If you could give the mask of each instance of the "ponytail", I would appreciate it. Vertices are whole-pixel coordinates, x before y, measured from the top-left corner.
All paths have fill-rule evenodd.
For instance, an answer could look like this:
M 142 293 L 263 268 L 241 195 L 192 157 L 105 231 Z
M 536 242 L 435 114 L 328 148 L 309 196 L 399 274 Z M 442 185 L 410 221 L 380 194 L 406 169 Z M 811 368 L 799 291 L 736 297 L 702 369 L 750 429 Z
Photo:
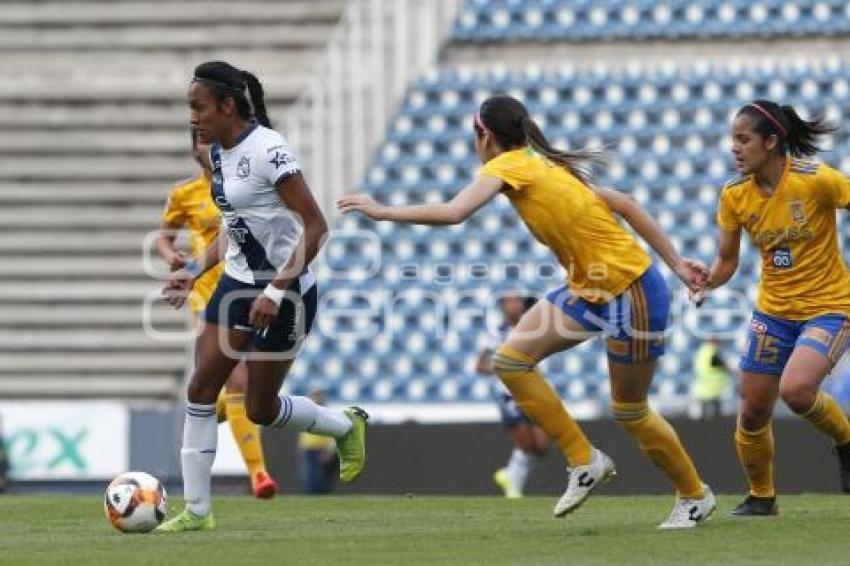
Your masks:
M 779 140 L 779 152 L 789 154 L 794 157 L 812 156 L 821 151 L 818 140 L 821 136 L 835 132 L 838 126 L 826 120 L 823 116 L 817 116 L 810 121 L 803 120 L 792 106 L 780 106 L 776 103 L 768 100 L 757 100 L 740 109 L 738 115 L 746 114 L 755 121 L 754 130 L 765 137 L 776 135 Z
M 523 117 L 521 126 L 525 136 L 526 143 L 537 152 L 553 162 L 565 168 L 574 176 L 587 185 L 592 185 L 597 167 L 603 166 L 606 161 L 604 151 L 587 147 L 582 149 L 569 151 L 556 149 L 549 142 L 537 124 L 529 117 Z
M 243 79 L 247 87 L 253 109 L 253 114 L 258 123 L 265 127 L 272 128 L 271 122 L 268 116 L 264 98 L 264 91 L 262 85 L 255 75 L 247 71 L 242 70 L 241 73 Z
M 574 176 L 582 182 L 589 185 L 593 184 L 597 166 L 602 166 L 606 162 L 604 151 L 587 148 L 569 151 L 560 150 L 553 147 L 520 101 L 508 95 L 494 95 L 483 102 L 476 118 L 475 128 L 478 135 L 482 136 L 485 130 L 491 133 L 499 145 L 507 150 L 528 146 L 554 163 L 566 169 Z
M 793 157 L 812 156 L 822 150 L 817 143 L 819 137 L 836 131 L 837 125 L 827 121 L 823 115 L 816 116 L 810 121 L 805 121 L 800 117 L 792 106 L 787 105 L 779 107 L 788 125 L 786 142 L 788 151 Z

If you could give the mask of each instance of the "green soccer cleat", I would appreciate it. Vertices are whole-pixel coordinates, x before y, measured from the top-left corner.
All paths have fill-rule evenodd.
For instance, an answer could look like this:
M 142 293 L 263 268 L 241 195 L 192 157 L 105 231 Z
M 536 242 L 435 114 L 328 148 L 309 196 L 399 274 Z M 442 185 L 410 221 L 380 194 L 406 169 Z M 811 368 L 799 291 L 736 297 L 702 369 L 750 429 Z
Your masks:
M 345 482 L 352 482 L 361 475 L 365 468 L 366 454 L 365 442 L 366 438 L 366 422 L 370 416 L 364 410 L 358 407 L 352 407 L 343 411 L 352 422 L 352 429 L 345 435 L 336 439 L 337 447 L 340 459 L 340 479 Z
M 214 530 L 216 527 L 216 521 L 211 513 L 203 517 L 196 515 L 186 508 L 183 511 L 174 517 L 158 526 L 154 531 L 166 533 L 189 531 L 201 531 Z
M 495 471 L 493 477 L 494 482 L 502 489 L 506 498 L 511 499 L 518 499 L 524 497 L 521 491 L 514 488 L 512 485 L 506 469 L 502 468 Z

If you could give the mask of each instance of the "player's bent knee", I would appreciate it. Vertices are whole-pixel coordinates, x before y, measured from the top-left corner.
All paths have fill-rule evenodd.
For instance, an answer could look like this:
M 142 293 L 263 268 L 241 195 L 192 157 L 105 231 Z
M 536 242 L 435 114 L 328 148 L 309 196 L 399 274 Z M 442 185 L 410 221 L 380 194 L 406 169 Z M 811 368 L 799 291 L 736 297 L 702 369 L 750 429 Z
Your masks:
M 255 424 L 262 426 L 267 426 L 272 424 L 277 416 L 277 410 L 272 404 L 268 403 L 250 402 L 246 399 L 246 413 L 249 419 Z
M 759 430 L 768 424 L 772 416 L 772 406 L 769 405 L 765 406 L 744 401 L 741 406 L 739 416 L 739 424 L 744 430 L 751 431 Z
M 192 403 L 213 404 L 217 401 L 219 393 L 219 388 L 205 382 L 194 375 L 187 388 L 187 400 Z
M 742 411 L 739 417 L 739 423 L 740 427 L 747 431 L 756 431 L 765 427 L 771 419 L 771 412 L 769 411 L 748 412 Z
M 509 347 L 502 345 L 497 350 L 493 356 L 492 363 L 493 370 L 500 378 L 507 375 L 522 373 L 533 371 L 536 364 L 535 361 L 528 356 L 517 351 Z
M 802 384 L 791 382 L 789 383 L 784 381 L 780 385 L 780 396 L 789 408 L 794 412 L 798 414 L 806 413 L 813 405 L 817 397 L 817 389 Z

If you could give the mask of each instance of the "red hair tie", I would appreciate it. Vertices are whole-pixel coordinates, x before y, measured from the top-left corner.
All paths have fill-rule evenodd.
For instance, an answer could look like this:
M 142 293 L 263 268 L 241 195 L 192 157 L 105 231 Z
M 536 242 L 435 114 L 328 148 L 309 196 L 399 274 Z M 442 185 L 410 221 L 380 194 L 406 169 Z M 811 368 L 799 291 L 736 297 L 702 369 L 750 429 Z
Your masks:
M 775 125 L 783 137 L 787 137 L 787 132 L 786 128 L 782 126 L 782 124 L 767 111 L 762 107 L 755 103 L 750 103 L 750 105 L 762 114 Z

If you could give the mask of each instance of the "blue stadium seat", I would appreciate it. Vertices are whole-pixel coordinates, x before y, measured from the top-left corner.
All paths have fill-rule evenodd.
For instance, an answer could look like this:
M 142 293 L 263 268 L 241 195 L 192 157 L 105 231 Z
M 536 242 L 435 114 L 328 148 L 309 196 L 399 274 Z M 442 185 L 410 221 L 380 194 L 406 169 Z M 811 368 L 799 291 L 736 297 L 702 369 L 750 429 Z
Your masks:
M 467 0 L 460 12 L 454 27 L 453 38 L 456 42 L 483 43 L 514 41 L 593 41 L 657 39 L 689 39 L 823 35 L 845 35 L 850 33 L 850 16 L 845 2 L 837 0 L 764 0 L 757 2 L 746 0 L 710 0 L 699 3 L 682 0 L 669 0 L 665 2 L 604 0 L 587 1 L 583 0 Z

